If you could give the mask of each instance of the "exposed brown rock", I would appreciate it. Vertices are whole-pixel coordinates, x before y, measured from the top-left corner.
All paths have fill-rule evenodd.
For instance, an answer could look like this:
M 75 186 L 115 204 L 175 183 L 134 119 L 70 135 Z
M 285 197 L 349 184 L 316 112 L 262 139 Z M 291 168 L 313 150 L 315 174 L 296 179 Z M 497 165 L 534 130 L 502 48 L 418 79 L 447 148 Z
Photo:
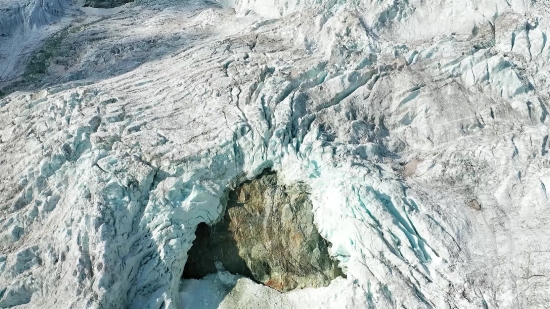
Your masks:
M 184 277 L 199 278 L 207 274 L 216 272 L 214 261 L 221 261 L 226 270 L 243 275 L 280 291 L 287 291 L 298 288 L 326 286 L 336 277 L 343 275 L 336 262 L 331 259 L 328 252 L 329 243 L 320 236 L 313 222 L 312 205 L 308 197 L 307 186 L 303 184 L 295 184 L 287 187 L 278 182 L 276 173 L 266 172 L 257 179 L 243 183 L 240 187 L 229 193 L 226 213 L 222 221 L 209 228 L 202 224 L 197 230 L 197 237 L 189 254 L 189 258 L 184 271 Z

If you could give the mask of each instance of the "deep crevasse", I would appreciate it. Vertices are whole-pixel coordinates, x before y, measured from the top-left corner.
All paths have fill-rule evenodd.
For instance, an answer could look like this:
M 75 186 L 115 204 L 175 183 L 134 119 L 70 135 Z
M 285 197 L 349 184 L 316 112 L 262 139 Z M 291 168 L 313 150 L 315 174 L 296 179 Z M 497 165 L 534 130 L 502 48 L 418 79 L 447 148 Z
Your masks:
M 225 3 L 237 12 L 202 3 L 129 5 L 105 15 L 81 14 L 79 21 L 67 16 L 60 22 L 70 27 L 63 41 L 66 46 L 86 46 L 68 57 L 68 64 L 54 62 L 42 79 L 51 86 L 16 92 L 1 99 L 2 192 L 0 278 L 0 307 L 25 304 L 30 307 L 185 307 L 190 295 L 180 291 L 180 277 L 197 223 L 217 221 L 222 209 L 221 200 L 225 190 L 271 166 L 288 183 L 303 181 L 310 186 L 316 224 L 347 272 L 347 279 L 338 279 L 326 288 L 301 290 L 279 295 L 248 281 L 243 281 L 241 300 L 256 300 L 273 307 L 354 308 L 358 307 L 397 308 L 535 308 L 547 303 L 547 244 L 544 240 L 547 223 L 547 124 L 546 79 L 548 63 L 546 4 L 517 1 L 446 2 L 430 3 L 393 1 L 366 3 Z M 53 26 L 32 29 L 34 35 L 49 34 Z M 237 306 L 239 299 L 227 297 L 220 306 Z M 59 85 L 54 84 L 60 76 L 74 76 Z M 481 210 L 467 206 L 475 201 Z

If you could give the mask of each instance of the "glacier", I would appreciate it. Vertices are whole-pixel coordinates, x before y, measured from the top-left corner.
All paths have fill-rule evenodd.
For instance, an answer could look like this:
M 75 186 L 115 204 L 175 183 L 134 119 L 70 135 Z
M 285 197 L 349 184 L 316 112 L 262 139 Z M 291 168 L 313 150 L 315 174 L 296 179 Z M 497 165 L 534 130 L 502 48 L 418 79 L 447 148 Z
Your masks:
M 496 0 L 264 1 L 140 1 L 111 8 L 84 7 L 84 1 L 1 0 L 0 9 L 0 308 L 547 308 L 550 298 L 550 243 L 548 239 L 550 171 L 548 101 L 550 54 L 548 41 L 550 4 L 540 0 Z M 199 223 L 213 224 L 223 217 L 225 192 L 269 169 L 276 171 L 282 183 L 307 183 L 318 232 L 332 245 L 330 254 L 339 261 L 347 277 L 334 279 L 329 286 L 280 293 L 246 278 L 222 271 L 200 280 L 180 279 Z

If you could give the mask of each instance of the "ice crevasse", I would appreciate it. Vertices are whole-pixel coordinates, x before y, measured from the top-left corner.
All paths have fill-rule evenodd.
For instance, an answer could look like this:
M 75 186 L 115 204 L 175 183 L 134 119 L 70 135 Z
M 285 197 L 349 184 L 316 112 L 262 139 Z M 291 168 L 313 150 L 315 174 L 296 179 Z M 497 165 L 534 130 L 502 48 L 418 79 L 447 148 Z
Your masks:
M 0 107 L 0 307 L 197 308 L 543 308 L 549 302 L 548 225 L 548 81 L 548 4 L 538 1 L 255 1 L 130 3 L 116 9 L 85 9 L 77 3 L 30 3 L 8 22 L 0 23 L 0 49 L 3 53 Z M 280 293 L 253 281 L 222 271 L 199 280 L 182 281 L 182 273 L 199 223 L 214 224 L 222 218 L 228 191 L 268 170 L 276 171 L 281 184 L 306 184 L 317 230 L 331 244 L 329 252 L 347 275 L 333 280 L 328 286 Z M 8 51 L 17 41 L 35 51 L 27 55 Z M 36 66 L 44 61 L 45 69 L 29 75 L 28 64 Z M 1 1 L 0 17 L 16 9 Z M 53 34 L 58 45 L 46 44 Z M 41 23 L 30 23 L 35 13 Z

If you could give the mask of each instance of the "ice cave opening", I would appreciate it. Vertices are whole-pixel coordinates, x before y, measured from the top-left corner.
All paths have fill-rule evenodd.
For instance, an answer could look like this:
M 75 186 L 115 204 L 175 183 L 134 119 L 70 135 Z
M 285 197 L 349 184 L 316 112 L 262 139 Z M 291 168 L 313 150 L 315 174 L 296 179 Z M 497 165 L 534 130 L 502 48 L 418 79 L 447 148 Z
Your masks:
M 301 288 L 327 286 L 334 278 L 345 275 L 339 267 L 337 261 L 331 258 L 329 251 L 330 243 L 320 236 L 314 223 L 314 218 L 307 185 L 300 183 L 286 185 L 280 182 L 275 172 L 266 170 L 254 180 L 246 181 L 228 193 L 225 213 L 221 221 L 211 226 L 204 223 L 199 224 L 196 230 L 196 238 L 188 254 L 188 258 L 182 275 L 183 279 L 200 279 L 221 269 L 247 277 L 257 282 L 283 292 Z

